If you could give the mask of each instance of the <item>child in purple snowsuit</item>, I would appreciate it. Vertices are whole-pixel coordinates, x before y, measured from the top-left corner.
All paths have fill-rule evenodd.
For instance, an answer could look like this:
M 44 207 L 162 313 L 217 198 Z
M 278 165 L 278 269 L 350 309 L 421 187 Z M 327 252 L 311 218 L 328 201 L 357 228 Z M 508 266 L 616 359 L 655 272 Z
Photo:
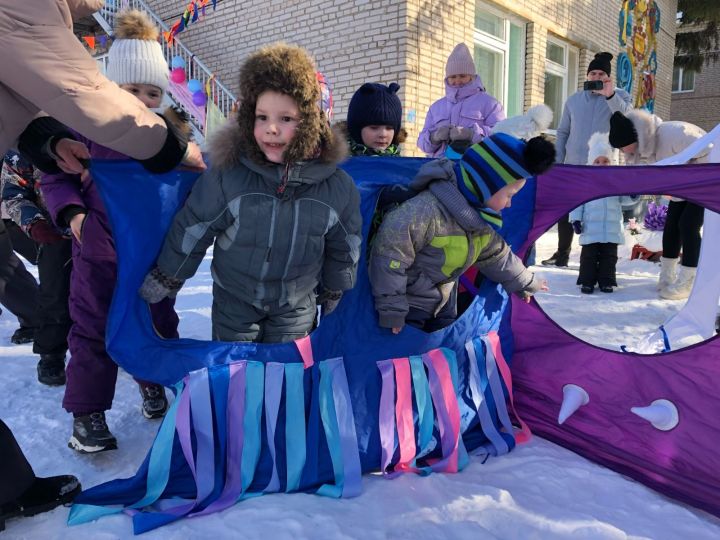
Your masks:
M 499 121 L 505 119 L 505 113 L 501 104 L 492 96 L 486 92 L 481 79 L 477 73 L 472 56 L 465 43 L 460 43 L 454 48 L 447 61 L 445 82 L 446 96 L 433 103 L 428 111 L 423 129 L 419 135 L 417 144 L 420 149 L 427 153 L 429 157 L 443 157 L 448 146 L 452 146 L 461 155 L 467 147 L 479 142 L 491 133 L 493 126 Z
M 69 304 L 73 323 L 68 338 L 71 357 L 67 367 L 67 384 L 62 406 L 74 416 L 73 433 L 68 446 L 84 453 L 92 453 L 117 448 L 117 442 L 106 424 L 104 411 L 111 408 L 117 376 L 117 366 L 107 353 L 105 346 L 106 323 L 117 275 L 117 258 L 107 216 L 97 187 L 91 178 L 65 174 L 44 176 L 40 185 L 51 215 L 59 227 L 69 227 L 73 235 L 73 270 L 71 278 Z M 117 16 L 116 39 L 110 50 L 108 76 L 150 108 L 159 106 L 168 82 L 168 68 L 157 40 L 157 31 L 146 16 L 135 10 Z M 164 415 L 168 405 L 162 385 L 138 380 L 143 400 L 142 413 L 148 418 L 158 418 Z M 167 338 L 177 337 L 178 318 L 173 308 L 174 300 L 168 299 L 151 307 L 154 325 L 160 335 Z M 76 139 L 86 144 L 93 159 L 127 159 L 125 156 L 76 134 Z

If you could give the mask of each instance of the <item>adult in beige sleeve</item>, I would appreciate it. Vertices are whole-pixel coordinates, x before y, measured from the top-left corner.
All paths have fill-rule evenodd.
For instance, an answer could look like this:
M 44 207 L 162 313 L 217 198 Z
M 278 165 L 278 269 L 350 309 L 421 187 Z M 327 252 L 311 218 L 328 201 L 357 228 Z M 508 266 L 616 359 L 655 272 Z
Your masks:
M 17 144 L 21 133 L 31 147 L 47 145 L 54 135 L 56 144 L 60 137 L 55 126 L 43 121 L 42 112 L 97 143 L 137 159 L 148 169 L 154 172 L 168 171 L 181 163 L 197 167 L 203 167 L 199 150 L 194 143 L 189 143 L 160 116 L 147 109 L 139 100 L 110 81 L 99 72 L 97 63 L 86 51 L 72 31 L 73 19 L 89 15 L 102 7 L 104 0 L 0 0 L 0 5 L 3 15 L 0 19 L 0 48 L 3 58 L 0 74 L 0 156 Z

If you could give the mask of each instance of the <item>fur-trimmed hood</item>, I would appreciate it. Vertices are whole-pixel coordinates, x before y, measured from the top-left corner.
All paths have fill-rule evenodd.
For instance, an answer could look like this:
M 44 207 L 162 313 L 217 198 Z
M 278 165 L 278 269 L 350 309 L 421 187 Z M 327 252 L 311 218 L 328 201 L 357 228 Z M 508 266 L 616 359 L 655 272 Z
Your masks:
M 282 43 L 277 43 L 263 48 L 251 54 L 241 68 L 239 85 L 240 89 L 240 102 L 237 114 L 231 122 L 236 123 L 239 129 L 237 135 L 238 147 L 242 149 L 246 157 L 258 164 L 267 164 L 266 159 L 256 142 L 253 134 L 257 99 L 265 91 L 275 91 L 291 97 L 299 108 L 299 122 L 293 139 L 287 147 L 283 156 L 285 163 L 293 163 L 310 159 L 320 151 L 320 162 L 330 162 L 336 160 L 337 143 L 324 114 L 319 107 L 320 89 L 313 60 L 303 48 Z
M 269 162 L 263 158 L 261 162 L 251 159 L 246 151 L 245 141 L 240 124 L 234 117 L 230 117 L 226 123 L 212 135 L 208 141 L 208 151 L 210 164 L 213 168 L 225 171 L 241 166 L 245 166 L 271 179 L 275 182 L 279 182 L 286 166 Z M 321 148 L 320 155 L 316 158 L 309 160 L 295 161 L 291 167 L 291 176 L 299 176 L 323 179 L 330 175 L 336 169 L 338 164 L 345 160 L 349 154 L 348 145 L 344 135 L 338 128 L 329 129 L 330 135 Z
M 679 121 L 671 121 L 665 122 L 659 117 L 641 109 L 634 109 L 625 115 L 632 122 L 638 137 L 638 150 L 635 155 L 634 163 L 653 163 L 672 156 L 682 151 L 699 138 L 707 134 L 704 130 L 690 123 Z M 710 149 L 705 147 L 690 163 L 705 162 Z

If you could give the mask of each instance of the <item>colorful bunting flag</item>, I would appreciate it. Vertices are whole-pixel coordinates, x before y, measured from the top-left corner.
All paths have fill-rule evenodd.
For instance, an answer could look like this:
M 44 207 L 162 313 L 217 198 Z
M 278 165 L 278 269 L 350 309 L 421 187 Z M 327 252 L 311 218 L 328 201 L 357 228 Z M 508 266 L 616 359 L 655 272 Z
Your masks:
M 176 35 L 183 31 L 192 23 L 198 22 L 200 20 L 204 17 L 206 13 L 205 9 L 209 2 L 209 0 L 192 0 L 187 6 L 178 20 L 171 27 L 169 31 L 163 32 L 163 36 L 167 43 L 171 43 Z M 216 0 L 212 0 L 213 11 L 216 7 Z

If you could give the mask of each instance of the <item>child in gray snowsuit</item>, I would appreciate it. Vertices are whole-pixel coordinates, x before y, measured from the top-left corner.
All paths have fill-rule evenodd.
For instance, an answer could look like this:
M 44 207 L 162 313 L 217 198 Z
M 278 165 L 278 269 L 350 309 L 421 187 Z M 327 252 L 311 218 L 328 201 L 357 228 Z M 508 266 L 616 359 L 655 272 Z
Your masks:
M 227 341 L 287 342 L 307 335 L 314 323 L 316 300 L 321 302 L 325 315 L 333 311 L 343 292 L 354 286 L 361 242 L 361 221 L 358 192 L 351 178 L 337 165 L 348 154 L 344 139 L 332 132 L 318 105 L 320 93 L 312 60 L 303 49 L 278 43 L 250 55 L 240 72 L 240 93 L 243 97 L 238 113 L 210 143 L 211 169 L 198 180 L 184 206 L 176 216 L 155 266 L 141 286 L 140 295 L 151 303 L 176 292 L 196 271 L 208 247 L 214 242 L 212 269 L 213 285 L 212 327 L 213 339 Z M 317 287 L 323 290 L 318 300 Z
M 522 188 L 526 178 L 545 171 L 552 165 L 555 153 L 552 144 L 538 136 L 527 143 L 499 132 L 468 148 L 459 162 L 442 159 L 426 163 L 409 187 L 421 192 L 385 217 L 373 242 L 369 271 L 380 326 L 391 329 L 397 335 L 406 323 L 427 331 L 434 331 L 449 325 L 457 318 L 455 291 L 459 277 L 474 264 L 484 275 L 527 300 L 538 290 L 547 290 L 546 285 L 535 278 L 492 227 L 501 225 L 500 210 L 510 206 L 511 197 Z

